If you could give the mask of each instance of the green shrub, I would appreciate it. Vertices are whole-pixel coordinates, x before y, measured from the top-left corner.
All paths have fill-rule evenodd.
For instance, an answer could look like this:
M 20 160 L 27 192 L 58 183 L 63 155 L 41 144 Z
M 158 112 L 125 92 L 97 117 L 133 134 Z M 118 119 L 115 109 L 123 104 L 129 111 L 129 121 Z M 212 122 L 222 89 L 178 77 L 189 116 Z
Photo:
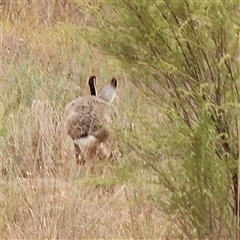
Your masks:
M 90 37 L 105 53 L 118 59 L 122 66 L 131 76 L 132 81 L 152 100 L 152 104 L 143 118 L 146 124 L 146 129 L 142 129 L 138 134 L 134 133 L 127 136 L 131 146 L 137 151 L 146 164 L 155 170 L 158 184 L 163 184 L 167 190 L 167 199 L 162 200 L 162 194 L 158 193 L 155 197 L 160 206 L 172 216 L 180 226 L 185 235 L 189 238 L 233 238 L 235 230 L 233 226 L 234 218 L 233 214 L 230 210 L 233 200 L 230 188 L 234 185 L 233 195 L 237 198 L 237 163 L 238 155 L 237 120 L 239 108 L 239 3 L 220 1 L 194 1 L 190 0 L 180 1 L 126 1 L 113 1 L 109 0 L 103 3 L 97 3 L 89 12 L 92 16 L 92 30 Z M 164 120 L 157 123 L 150 116 L 157 110 L 165 115 Z M 237 200 L 234 209 L 238 213 Z

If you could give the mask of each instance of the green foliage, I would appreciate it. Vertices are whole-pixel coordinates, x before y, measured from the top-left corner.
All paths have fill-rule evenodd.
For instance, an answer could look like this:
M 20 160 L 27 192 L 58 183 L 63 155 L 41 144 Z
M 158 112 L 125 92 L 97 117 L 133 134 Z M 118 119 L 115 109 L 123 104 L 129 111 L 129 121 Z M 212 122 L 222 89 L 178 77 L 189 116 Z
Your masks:
M 233 238 L 234 229 L 232 224 L 234 217 L 228 212 L 232 201 L 230 190 L 232 179 L 236 177 L 238 152 L 237 121 L 239 106 L 239 4 L 233 2 L 219 1 L 194 1 L 190 0 L 180 1 L 113 1 L 109 0 L 103 3 L 98 3 L 90 12 L 95 18 L 90 36 L 102 49 L 106 54 L 111 55 L 119 60 L 123 68 L 131 74 L 132 80 L 153 101 L 150 110 L 146 113 L 146 128 L 128 139 L 145 162 L 152 167 L 155 171 L 160 183 L 168 189 L 169 199 L 161 206 L 179 219 L 179 224 L 186 235 L 190 238 Z M 165 113 L 167 121 L 159 121 L 158 127 L 151 117 L 155 109 Z M 135 117 L 136 122 L 141 121 Z M 161 200 L 161 195 L 156 198 Z

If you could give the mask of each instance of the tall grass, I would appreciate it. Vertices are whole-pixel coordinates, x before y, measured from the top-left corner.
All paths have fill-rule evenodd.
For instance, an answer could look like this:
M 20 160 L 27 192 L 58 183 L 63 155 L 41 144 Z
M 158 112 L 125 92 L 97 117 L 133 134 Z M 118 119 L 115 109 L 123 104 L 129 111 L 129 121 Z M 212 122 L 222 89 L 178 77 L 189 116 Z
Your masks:
M 239 92 L 239 5 L 233 2 L 213 1 L 109 1 L 71 2 L 73 1 L 4 1 L 2 7 L 3 11 L 2 64 L 0 111 L 1 122 L 0 129 L 1 142 L 0 161 L 2 169 L 0 193 L 1 238 L 64 238 L 119 238 L 166 239 L 170 238 L 207 239 L 233 239 L 236 233 L 237 187 L 238 132 L 237 127 Z M 88 166 L 80 167 L 75 164 L 72 142 L 63 131 L 63 111 L 66 104 L 77 96 L 87 94 L 87 78 L 94 73 L 98 78 L 98 87 L 114 76 L 119 80 L 118 97 L 112 106 L 114 122 L 113 126 L 119 151 L 114 164 L 103 162 L 97 164 L 91 174 L 85 175 Z
M 149 194 L 162 187 L 147 183 L 152 174 L 140 167 L 137 169 L 135 165 L 140 158 L 125 142 L 133 140 L 145 131 L 147 118 L 142 122 L 141 118 L 148 110 L 149 103 L 148 98 L 129 81 L 129 76 L 121 70 L 119 63 L 112 58 L 103 56 L 99 50 L 85 40 L 85 34 L 92 25 L 91 18 L 86 13 L 89 6 L 66 1 L 4 1 L 2 7 L 2 18 L 3 30 L 1 54 L 3 58 L 1 79 L 0 116 L 1 120 L 0 129 L 1 142 L 0 157 L 1 175 L 0 200 L 0 237 L 6 239 L 27 239 L 60 238 L 64 239 L 101 238 L 158 238 L 170 236 L 174 236 L 173 225 L 168 218 L 155 204 Z M 72 142 L 63 131 L 64 118 L 63 111 L 66 104 L 76 97 L 88 94 L 87 85 L 87 79 L 92 74 L 97 75 L 98 88 L 114 76 L 119 80 L 119 86 L 118 97 L 114 103 L 113 107 L 114 130 L 118 143 L 119 154 L 116 158 L 114 164 L 103 162 L 97 164 L 91 174 L 85 175 L 88 166 L 80 167 L 75 164 Z M 137 134 L 131 138 L 130 131 Z M 157 111 L 155 118 L 159 118 Z

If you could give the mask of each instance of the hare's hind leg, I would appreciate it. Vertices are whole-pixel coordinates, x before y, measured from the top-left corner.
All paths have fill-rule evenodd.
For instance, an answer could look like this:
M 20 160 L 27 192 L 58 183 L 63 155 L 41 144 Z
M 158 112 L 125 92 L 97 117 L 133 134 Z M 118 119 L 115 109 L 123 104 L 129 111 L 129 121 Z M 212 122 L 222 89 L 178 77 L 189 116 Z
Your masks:
M 98 145 L 97 150 L 97 155 L 98 155 L 100 159 L 109 159 L 111 154 L 111 149 L 110 151 L 109 143 L 107 142 L 102 142 Z
M 74 142 L 75 153 L 75 157 L 77 164 L 84 165 L 85 164 L 85 160 L 81 151 L 80 147 L 76 144 Z

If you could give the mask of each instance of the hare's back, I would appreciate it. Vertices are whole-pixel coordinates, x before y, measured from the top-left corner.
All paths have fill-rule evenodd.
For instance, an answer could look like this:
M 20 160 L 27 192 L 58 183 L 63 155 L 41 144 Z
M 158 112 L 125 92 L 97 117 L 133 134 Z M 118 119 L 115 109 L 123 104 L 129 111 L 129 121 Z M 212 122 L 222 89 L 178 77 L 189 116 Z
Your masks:
M 66 129 L 69 135 L 74 139 L 85 137 L 90 135 L 94 135 L 98 134 L 99 130 L 103 128 L 106 125 L 111 123 L 111 120 L 109 112 L 109 105 L 103 100 L 97 97 L 93 96 L 89 96 L 87 97 L 79 98 L 71 102 L 67 105 L 65 110 L 66 120 Z

